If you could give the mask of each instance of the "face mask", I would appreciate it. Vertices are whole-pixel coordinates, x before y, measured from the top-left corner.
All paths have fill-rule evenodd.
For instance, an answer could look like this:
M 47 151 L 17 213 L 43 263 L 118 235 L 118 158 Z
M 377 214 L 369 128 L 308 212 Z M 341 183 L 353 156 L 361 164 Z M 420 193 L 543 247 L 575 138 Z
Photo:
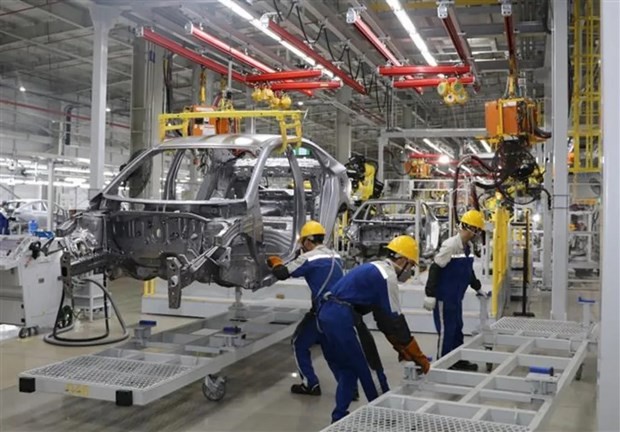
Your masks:
M 397 278 L 398 282 L 403 283 L 410 279 L 412 275 L 412 265 L 410 264 L 406 264 L 404 268 L 403 266 L 400 271 L 397 275 Z

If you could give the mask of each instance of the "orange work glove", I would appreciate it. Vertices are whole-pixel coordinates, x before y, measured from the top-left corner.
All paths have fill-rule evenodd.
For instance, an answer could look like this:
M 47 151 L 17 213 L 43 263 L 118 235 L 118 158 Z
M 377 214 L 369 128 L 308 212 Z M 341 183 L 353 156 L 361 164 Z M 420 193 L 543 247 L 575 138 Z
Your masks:
M 430 369 L 430 363 L 427 358 L 421 350 L 414 337 L 406 347 L 402 347 L 398 349 L 399 353 L 399 360 L 413 361 L 422 368 L 422 373 L 427 374 Z
M 267 263 L 270 269 L 284 264 L 282 259 L 280 257 L 276 256 L 271 256 L 267 258 Z

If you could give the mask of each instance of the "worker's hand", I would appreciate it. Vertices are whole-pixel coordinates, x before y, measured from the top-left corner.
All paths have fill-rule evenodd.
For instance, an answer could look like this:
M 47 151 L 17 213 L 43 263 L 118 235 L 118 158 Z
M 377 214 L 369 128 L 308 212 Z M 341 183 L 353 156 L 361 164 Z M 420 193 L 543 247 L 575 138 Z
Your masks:
M 429 311 L 433 311 L 436 305 L 436 298 L 432 297 L 425 297 L 424 302 L 424 306 L 423 304 L 424 309 L 428 310 Z
M 270 269 L 284 264 L 282 259 L 280 257 L 276 256 L 271 256 L 267 258 L 267 263 Z
M 482 287 L 482 285 L 479 279 L 474 279 L 470 284 L 471 288 L 472 288 L 476 291 L 480 291 L 480 290 Z
M 485 292 L 481 290 L 478 290 L 476 294 L 477 297 L 483 297 L 489 299 L 492 297 L 492 293 L 491 291 Z
M 405 347 L 399 350 L 399 361 L 412 361 L 421 367 L 423 373 L 426 374 L 430 371 L 430 363 L 428 359 L 421 350 L 415 338 L 412 338 L 411 342 Z

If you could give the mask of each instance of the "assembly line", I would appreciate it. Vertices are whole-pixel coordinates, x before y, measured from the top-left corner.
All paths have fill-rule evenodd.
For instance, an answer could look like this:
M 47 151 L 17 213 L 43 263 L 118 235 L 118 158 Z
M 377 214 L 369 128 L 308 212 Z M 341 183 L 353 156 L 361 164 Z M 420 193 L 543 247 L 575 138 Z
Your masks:
M 618 256 L 618 186 L 620 90 L 615 75 L 620 66 L 620 3 L 609 0 L 150 0 L 11 0 L 0 4 L 0 359 L 0 430 L 323 431 L 327 432 L 482 431 L 620 431 Z

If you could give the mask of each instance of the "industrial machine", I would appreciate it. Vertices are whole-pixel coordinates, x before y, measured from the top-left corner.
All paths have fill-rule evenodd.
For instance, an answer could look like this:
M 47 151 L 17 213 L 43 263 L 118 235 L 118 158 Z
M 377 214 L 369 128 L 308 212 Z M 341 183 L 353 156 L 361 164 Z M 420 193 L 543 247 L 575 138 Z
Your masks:
M 307 212 L 326 227 L 329 234 L 333 229 L 341 206 L 348 203 L 346 192 L 347 180 L 345 168 L 313 142 L 304 139 L 300 145 L 312 154 L 311 158 L 297 159 L 291 146 L 283 145 L 282 136 L 264 135 L 216 135 L 205 137 L 179 138 L 167 141 L 135 158 L 104 190 L 91 200 L 90 208 L 61 228 L 67 250 L 62 259 L 64 285 L 69 287 L 72 277 L 95 270 L 105 270 L 111 279 L 126 275 L 141 281 L 159 277 L 168 281 L 170 308 L 180 308 L 182 288 L 194 281 L 216 283 L 221 286 L 256 289 L 273 284 L 275 280 L 265 263 L 268 255 L 280 255 L 286 261 L 294 256 L 298 230 L 306 220 Z M 312 184 L 312 193 L 309 200 L 304 187 L 306 179 Z M 294 183 L 294 189 L 287 188 L 292 179 Z
M 58 241 L 54 240 L 48 240 L 29 235 L 5 235 L 0 237 L 0 319 L 2 324 L 11 324 L 21 327 L 18 337 L 23 338 L 36 334 L 42 329 L 52 329 L 55 324 L 62 291 L 62 284 L 60 272 L 60 253 L 45 254 L 43 248 L 56 249 Z

